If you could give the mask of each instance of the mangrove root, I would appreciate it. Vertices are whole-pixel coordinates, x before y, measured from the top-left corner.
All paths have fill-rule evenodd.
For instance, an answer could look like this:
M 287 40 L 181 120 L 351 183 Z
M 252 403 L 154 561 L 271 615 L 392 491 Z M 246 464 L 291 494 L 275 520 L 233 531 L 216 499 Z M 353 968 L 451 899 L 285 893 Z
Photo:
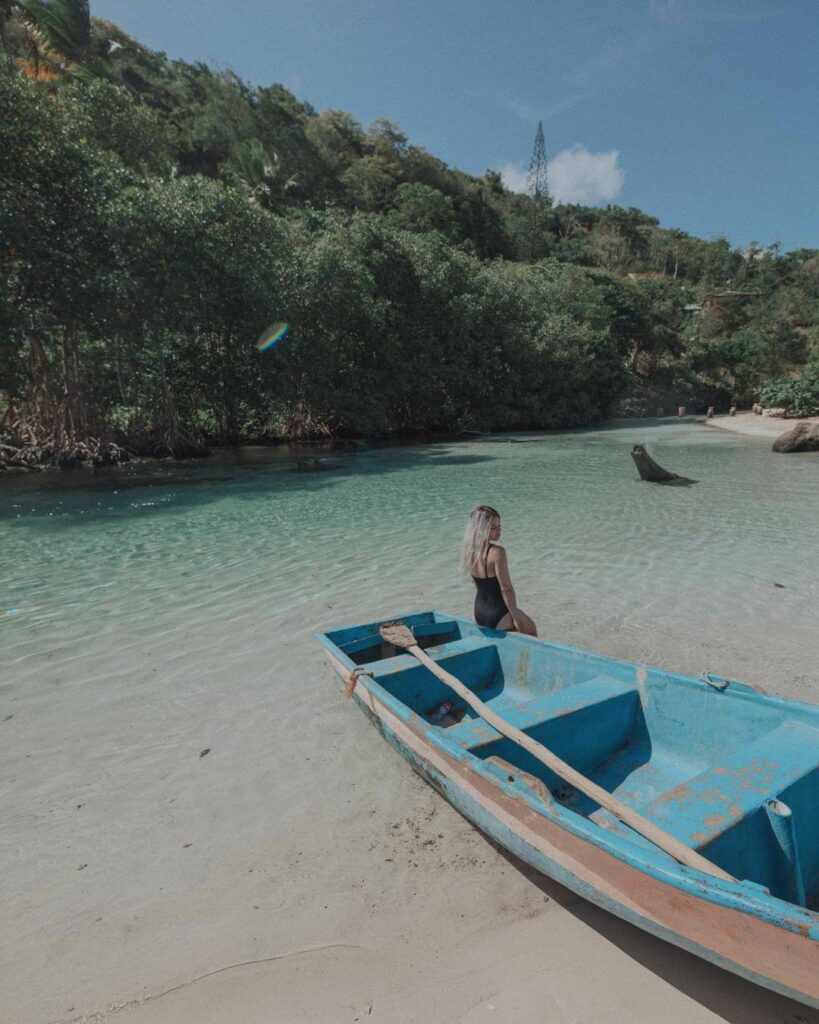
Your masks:
M 0 442 L 0 472 L 4 471 L 25 470 L 34 471 L 48 467 L 68 468 L 82 466 L 102 466 L 113 465 L 128 461 L 132 454 L 111 441 L 105 441 L 95 438 L 90 438 L 83 441 L 70 441 L 59 444 L 53 440 L 39 442 L 33 439 L 22 445 L 12 445 Z

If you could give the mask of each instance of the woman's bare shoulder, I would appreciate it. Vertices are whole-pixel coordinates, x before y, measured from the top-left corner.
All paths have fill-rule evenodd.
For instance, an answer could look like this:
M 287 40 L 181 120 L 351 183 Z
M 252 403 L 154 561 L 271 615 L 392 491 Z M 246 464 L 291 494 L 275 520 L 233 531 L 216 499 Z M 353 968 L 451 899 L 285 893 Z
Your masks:
M 493 543 L 490 547 L 489 556 L 489 562 L 496 563 L 506 559 L 506 552 L 504 547 L 498 544 Z

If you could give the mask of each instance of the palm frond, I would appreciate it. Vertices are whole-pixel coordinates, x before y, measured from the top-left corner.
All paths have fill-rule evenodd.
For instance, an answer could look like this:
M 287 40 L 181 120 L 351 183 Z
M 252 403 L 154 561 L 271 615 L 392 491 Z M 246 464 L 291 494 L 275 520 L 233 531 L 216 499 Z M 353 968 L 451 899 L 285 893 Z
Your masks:
M 18 9 L 27 28 L 47 56 L 54 58 L 61 58 L 68 63 L 82 64 L 87 57 L 91 40 L 90 8 L 88 0 L 17 0 Z

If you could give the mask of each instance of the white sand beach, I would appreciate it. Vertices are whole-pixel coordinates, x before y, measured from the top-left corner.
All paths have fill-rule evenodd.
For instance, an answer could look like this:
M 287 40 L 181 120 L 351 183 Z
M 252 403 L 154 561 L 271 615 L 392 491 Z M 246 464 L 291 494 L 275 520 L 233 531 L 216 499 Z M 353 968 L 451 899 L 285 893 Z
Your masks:
M 408 768 L 351 703 L 322 659 L 312 631 L 430 606 L 469 615 L 471 590 L 453 571 L 461 516 L 479 492 L 509 507 L 508 542 L 525 602 L 547 638 L 692 673 L 708 668 L 805 700 L 818 697 L 814 547 L 781 542 L 773 522 L 784 514 L 816 531 L 803 507 L 815 485 L 802 473 L 779 512 L 768 502 L 741 518 L 766 449 L 737 444 L 695 425 L 674 426 L 669 434 L 622 430 L 545 439 L 544 445 L 493 443 L 363 456 L 357 471 L 305 482 L 302 474 L 240 477 L 185 492 L 129 491 L 126 498 L 59 497 L 66 519 L 10 525 L 2 538 L 26 584 L 14 590 L 15 616 L 4 618 L 0 680 L 2 903 L 0 1020 L 7 1024 L 355 1024 L 657 1022 L 818 1023 L 819 1014 L 769 993 L 637 930 L 529 870 L 490 844 Z M 628 452 L 639 435 L 679 471 L 700 477 L 699 490 L 656 489 L 635 479 Z M 46 498 L 28 496 L 19 513 L 48 515 Z M 797 463 L 774 456 L 770 472 L 792 478 Z
M 735 433 L 758 437 L 775 439 L 791 429 L 799 422 L 805 422 L 813 424 L 819 423 L 819 417 L 803 417 L 799 419 L 787 419 L 757 415 L 752 412 L 739 412 L 734 416 L 720 415 L 704 421 L 708 426 L 731 431 Z

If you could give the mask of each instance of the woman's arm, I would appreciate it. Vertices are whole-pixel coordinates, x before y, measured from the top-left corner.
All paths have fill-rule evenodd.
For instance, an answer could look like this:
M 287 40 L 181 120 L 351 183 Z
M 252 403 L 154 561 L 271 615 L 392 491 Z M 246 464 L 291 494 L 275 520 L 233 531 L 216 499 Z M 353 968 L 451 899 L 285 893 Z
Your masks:
M 525 631 L 524 626 L 518 606 L 515 592 L 509 572 L 507 556 L 504 548 L 494 544 L 492 548 L 495 557 L 490 560 L 494 566 L 504 600 L 517 630 Z

